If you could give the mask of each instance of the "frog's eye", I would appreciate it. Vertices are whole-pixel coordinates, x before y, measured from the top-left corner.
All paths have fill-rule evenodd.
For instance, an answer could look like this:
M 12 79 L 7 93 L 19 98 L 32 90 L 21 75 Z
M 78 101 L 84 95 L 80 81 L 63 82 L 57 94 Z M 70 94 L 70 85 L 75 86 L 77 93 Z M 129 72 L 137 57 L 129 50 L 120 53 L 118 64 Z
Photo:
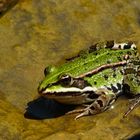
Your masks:
M 73 79 L 70 75 L 64 74 L 65 75 L 61 75 L 59 78 L 60 83 L 65 86 L 70 86 L 72 83 Z

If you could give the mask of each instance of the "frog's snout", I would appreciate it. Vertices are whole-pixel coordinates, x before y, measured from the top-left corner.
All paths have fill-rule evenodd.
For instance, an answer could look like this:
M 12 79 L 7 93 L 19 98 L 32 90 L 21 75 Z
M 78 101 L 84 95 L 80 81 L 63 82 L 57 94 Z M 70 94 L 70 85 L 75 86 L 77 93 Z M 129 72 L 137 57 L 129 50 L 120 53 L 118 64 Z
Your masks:
M 45 88 L 38 87 L 38 93 L 41 94 L 45 91 Z

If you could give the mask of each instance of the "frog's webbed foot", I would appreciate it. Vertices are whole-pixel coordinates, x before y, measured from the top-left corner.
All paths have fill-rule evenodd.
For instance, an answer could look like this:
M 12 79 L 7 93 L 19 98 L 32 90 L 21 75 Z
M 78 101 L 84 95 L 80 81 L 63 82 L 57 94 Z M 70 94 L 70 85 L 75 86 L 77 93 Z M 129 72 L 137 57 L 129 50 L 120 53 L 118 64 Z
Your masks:
M 133 111 L 138 105 L 139 103 L 140 105 L 140 95 L 138 96 L 133 99 L 133 103 L 131 105 L 128 109 L 123 116 L 123 118 L 127 117 L 129 113 Z
M 95 92 L 99 95 L 100 95 L 92 104 L 88 105 L 85 105 L 87 106 L 83 109 L 77 109 L 69 112 L 66 114 L 81 113 L 74 119 L 77 119 L 84 116 L 93 115 L 100 113 L 104 111 L 110 107 L 114 102 L 116 100 L 116 96 L 115 93 L 112 92 L 112 91 L 105 89 L 99 89 Z

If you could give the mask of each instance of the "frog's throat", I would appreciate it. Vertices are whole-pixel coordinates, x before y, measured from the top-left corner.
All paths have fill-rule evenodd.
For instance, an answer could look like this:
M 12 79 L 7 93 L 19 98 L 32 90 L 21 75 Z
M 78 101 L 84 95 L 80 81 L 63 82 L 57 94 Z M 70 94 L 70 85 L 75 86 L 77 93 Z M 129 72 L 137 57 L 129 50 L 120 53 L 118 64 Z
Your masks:
M 46 98 L 51 99 L 53 99 L 61 103 L 68 104 L 79 104 L 88 103 L 94 101 L 99 95 L 96 94 L 96 90 L 98 89 L 89 86 L 87 87 L 86 87 L 82 89 L 76 88 L 77 87 L 63 88 L 63 87 L 55 91 L 51 91 L 48 89 L 47 89 L 41 93 L 40 94 Z

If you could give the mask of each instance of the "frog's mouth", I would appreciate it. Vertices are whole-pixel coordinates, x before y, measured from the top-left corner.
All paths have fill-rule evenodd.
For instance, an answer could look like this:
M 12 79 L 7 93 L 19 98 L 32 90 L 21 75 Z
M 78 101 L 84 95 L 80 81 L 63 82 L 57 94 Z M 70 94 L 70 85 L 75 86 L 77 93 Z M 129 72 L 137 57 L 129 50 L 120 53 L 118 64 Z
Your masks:
M 99 96 L 97 95 L 96 95 L 94 91 L 97 89 L 93 89 L 95 88 L 89 86 L 82 89 L 81 89 L 74 87 L 65 88 L 63 87 L 59 88 L 56 86 L 57 87 L 53 87 L 53 91 L 50 87 L 50 90 L 49 88 L 45 90 L 40 93 L 42 97 L 43 96 L 47 98 L 52 99 L 53 99 L 61 103 L 70 104 L 80 104 L 93 101 L 95 99 Z

